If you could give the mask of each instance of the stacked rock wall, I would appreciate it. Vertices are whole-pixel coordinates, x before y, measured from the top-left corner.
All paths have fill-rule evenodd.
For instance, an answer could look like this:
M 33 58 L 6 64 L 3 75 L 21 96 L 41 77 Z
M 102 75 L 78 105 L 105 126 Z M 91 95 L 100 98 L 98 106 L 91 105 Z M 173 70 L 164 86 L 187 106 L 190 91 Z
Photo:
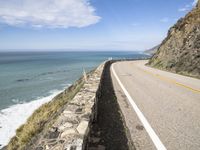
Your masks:
M 84 141 L 87 136 L 89 129 L 90 124 L 96 120 L 97 114 L 97 101 L 100 93 L 99 93 L 101 86 L 100 86 L 102 71 L 103 73 L 105 63 L 103 63 L 94 71 L 89 74 L 83 86 L 73 99 L 66 105 L 64 110 L 46 134 L 36 141 L 34 147 L 30 149 L 45 150 L 79 150 L 84 149 L 85 145 Z

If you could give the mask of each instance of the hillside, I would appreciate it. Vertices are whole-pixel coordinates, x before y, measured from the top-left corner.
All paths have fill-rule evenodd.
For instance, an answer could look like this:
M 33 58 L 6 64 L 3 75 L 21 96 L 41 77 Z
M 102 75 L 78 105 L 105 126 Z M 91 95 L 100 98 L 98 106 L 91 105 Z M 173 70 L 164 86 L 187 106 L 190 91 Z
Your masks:
M 144 51 L 144 53 L 151 55 L 155 54 L 157 51 L 160 45 L 156 45 L 158 46 L 155 46 L 152 48 Z
M 199 0 L 197 6 L 183 18 L 182 18 L 172 27 L 170 29 L 166 38 L 161 44 L 157 51 L 150 60 L 148 64 L 148 65 L 162 69 L 186 75 L 195 77 L 200 78 L 200 0 Z

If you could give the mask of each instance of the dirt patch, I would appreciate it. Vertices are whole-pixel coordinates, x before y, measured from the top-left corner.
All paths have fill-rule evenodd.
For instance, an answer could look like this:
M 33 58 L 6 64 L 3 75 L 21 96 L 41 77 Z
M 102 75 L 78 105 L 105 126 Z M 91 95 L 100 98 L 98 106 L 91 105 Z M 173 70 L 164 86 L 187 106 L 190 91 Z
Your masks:
M 141 125 L 137 125 L 136 128 L 138 130 L 144 130 L 144 127 Z

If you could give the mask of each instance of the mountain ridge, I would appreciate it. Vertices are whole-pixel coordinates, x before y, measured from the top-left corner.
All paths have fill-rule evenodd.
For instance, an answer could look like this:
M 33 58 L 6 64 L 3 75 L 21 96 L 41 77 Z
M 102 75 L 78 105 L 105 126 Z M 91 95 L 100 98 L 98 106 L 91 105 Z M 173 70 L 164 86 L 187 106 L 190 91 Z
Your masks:
M 158 46 L 155 46 L 150 49 L 144 51 L 145 54 L 147 54 L 151 55 L 155 54 L 160 45 L 156 45 Z

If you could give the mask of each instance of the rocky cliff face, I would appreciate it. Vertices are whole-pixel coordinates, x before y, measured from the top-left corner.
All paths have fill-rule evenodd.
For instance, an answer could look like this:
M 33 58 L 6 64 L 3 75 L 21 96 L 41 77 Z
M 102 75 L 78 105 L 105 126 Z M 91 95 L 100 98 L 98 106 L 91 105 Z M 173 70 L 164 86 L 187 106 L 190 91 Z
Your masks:
M 199 0 L 197 6 L 183 18 L 180 19 L 174 26 L 170 28 L 167 38 L 164 40 L 160 46 L 157 51 L 150 60 L 148 64 L 151 66 L 170 71 L 182 74 L 200 78 L 200 0 Z

